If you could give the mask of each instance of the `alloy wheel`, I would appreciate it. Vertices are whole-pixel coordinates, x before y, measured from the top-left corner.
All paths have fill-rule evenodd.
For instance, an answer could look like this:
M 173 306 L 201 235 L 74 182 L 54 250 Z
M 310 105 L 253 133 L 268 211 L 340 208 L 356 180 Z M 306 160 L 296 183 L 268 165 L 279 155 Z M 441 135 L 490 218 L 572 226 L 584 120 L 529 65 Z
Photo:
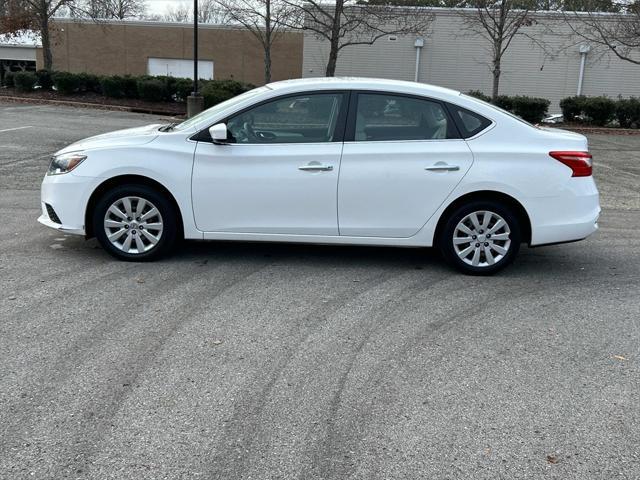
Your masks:
M 162 215 L 153 203 L 141 197 L 135 196 L 127 196 L 114 201 L 107 210 L 104 217 L 104 230 L 108 241 L 120 251 L 130 254 L 139 254 L 147 252 L 153 249 L 161 239 L 164 227 Z
M 489 267 L 502 261 L 508 253 L 511 246 L 511 230 L 506 220 L 495 212 L 480 210 L 471 213 L 462 218 L 455 227 L 452 240 L 455 253 L 466 264 L 475 267 Z

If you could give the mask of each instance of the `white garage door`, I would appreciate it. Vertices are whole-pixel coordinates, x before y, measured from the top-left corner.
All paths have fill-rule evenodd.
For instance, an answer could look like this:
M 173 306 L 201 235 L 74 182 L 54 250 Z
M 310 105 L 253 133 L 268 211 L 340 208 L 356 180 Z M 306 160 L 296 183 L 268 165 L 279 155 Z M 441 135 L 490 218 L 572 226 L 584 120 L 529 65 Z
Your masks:
M 166 75 L 181 78 L 193 78 L 193 60 L 176 59 L 148 58 L 148 75 Z M 202 79 L 210 80 L 214 78 L 214 65 L 213 61 L 203 61 L 198 61 L 198 76 Z

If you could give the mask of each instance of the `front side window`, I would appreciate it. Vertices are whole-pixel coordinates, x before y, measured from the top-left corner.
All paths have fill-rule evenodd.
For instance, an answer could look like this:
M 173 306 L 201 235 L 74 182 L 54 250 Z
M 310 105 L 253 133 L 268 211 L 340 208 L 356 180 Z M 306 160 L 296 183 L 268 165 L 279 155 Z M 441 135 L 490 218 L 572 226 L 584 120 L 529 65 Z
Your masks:
M 244 144 L 297 143 L 333 142 L 344 96 L 340 93 L 327 93 L 325 94 L 311 94 L 285 97 L 257 106 L 232 117 L 227 122 L 230 142 Z
M 424 99 L 388 94 L 370 94 L 360 93 L 358 97 L 354 137 L 355 141 L 429 140 L 457 138 L 455 127 L 449 120 L 443 105 L 437 102 Z

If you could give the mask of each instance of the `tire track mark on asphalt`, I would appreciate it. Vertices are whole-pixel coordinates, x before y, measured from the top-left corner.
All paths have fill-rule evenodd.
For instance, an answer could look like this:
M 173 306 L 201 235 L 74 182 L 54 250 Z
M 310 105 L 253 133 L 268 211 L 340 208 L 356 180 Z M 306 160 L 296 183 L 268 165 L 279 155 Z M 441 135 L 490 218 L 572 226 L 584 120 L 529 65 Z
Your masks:
M 181 306 L 174 309 L 175 319 L 167 324 L 165 329 L 160 335 L 156 335 L 150 345 L 145 348 L 135 347 L 134 361 L 129 363 L 141 366 L 126 376 L 128 382 L 132 385 L 139 383 L 139 379 L 153 364 L 155 360 L 169 340 L 173 337 L 178 329 L 185 326 L 200 312 L 204 311 L 208 308 L 208 304 L 189 303 L 186 309 Z M 253 263 L 244 265 L 246 269 L 229 279 L 225 280 L 218 290 L 212 292 L 209 278 L 201 278 L 197 283 L 201 284 L 200 288 L 196 290 L 198 297 L 206 295 L 208 301 L 214 301 L 239 285 L 257 273 L 268 267 L 268 262 L 264 262 L 256 267 Z M 102 449 L 96 444 L 103 442 L 107 430 L 103 429 L 94 439 L 86 439 L 86 432 L 79 432 L 76 440 L 91 446 L 84 457 L 83 470 L 90 470 L 91 458 Z M 107 400 L 106 416 L 102 423 L 106 426 L 117 414 L 128 396 L 132 394 L 133 389 L 126 389 Z M 194 290 L 189 288 L 190 293 Z
M 411 324 L 405 325 L 409 328 L 402 328 L 403 336 L 411 341 L 400 342 L 402 346 L 401 350 L 386 355 L 376 363 L 377 367 L 367 376 L 366 384 L 367 391 L 360 397 L 371 398 L 374 392 L 379 396 L 384 390 L 385 383 L 391 376 L 393 370 L 389 370 L 388 365 L 402 366 L 408 363 L 406 359 L 418 348 L 423 348 L 426 340 L 432 338 L 434 333 L 451 330 L 470 320 L 476 315 L 485 311 L 490 307 L 492 311 L 496 311 L 496 303 L 507 305 L 514 302 L 520 305 L 520 300 L 535 293 L 529 285 L 524 285 L 514 291 L 514 295 L 507 298 L 489 297 L 480 302 L 473 298 L 467 300 L 461 299 L 462 307 L 451 312 L 434 322 L 428 322 L 420 328 L 412 328 Z M 349 424 L 341 426 L 340 431 L 326 445 L 330 446 L 336 444 L 341 448 L 328 448 L 320 457 L 331 468 L 323 470 L 313 478 L 332 479 L 348 478 L 353 472 L 353 463 L 341 456 L 342 452 L 359 452 L 362 441 L 367 435 L 366 429 L 358 429 L 357 426 L 367 426 L 371 423 L 367 420 L 372 414 L 372 409 L 365 404 L 357 405 L 350 408 Z M 434 358 L 430 360 L 436 368 L 443 363 L 444 353 L 438 358 Z M 377 403 L 393 403 L 398 400 L 390 397 L 385 401 L 380 396 Z M 391 336 L 384 336 L 389 343 L 394 343 Z M 369 464 L 370 469 L 378 466 Z M 377 472 L 384 478 L 384 473 Z M 470 302 L 472 306 L 466 307 Z M 558 281 L 559 286 L 563 283 Z M 334 413 L 333 417 L 338 416 Z
M 327 304 L 317 303 L 307 312 L 296 326 L 295 334 L 288 334 L 295 337 L 292 343 L 270 369 L 269 373 L 257 372 L 253 379 L 247 382 L 248 386 L 263 383 L 258 392 L 250 387 L 242 389 L 237 396 L 240 400 L 235 403 L 233 412 L 229 421 L 225 423 L 225 437 L 231 437 L 236 439 L 221 447 L 207 464 L 206 470 L 212 478 L 232 478 L 240 472 L 248 470 L 250 459 L 244 456 L 240 462 L 233 462 L 229 463 L 229 459 L 235 458 L 238 450 L 250 450 L 259 438 L 259 431 L 263 428 L 260 422 L 260 417 L 268 403 L 270 396 L 285 370 L 290 364 L 306 342 L 318 329 L 322 328 L 323 321 L 342 308 L 353 298 L 380 286 L 389 280 L 403 273 L 394 272 L 381 275 L 377 273 L 371 277 L 372 283 L 367 282 L 363 285 L 341 292 L 333 298 L 328 308 Z M 238 428 L 242 432 L 238 438 Z M 266 377 L 266 383 L 260 382 Z M 243 400 L 249 398 L 248 403 Z
M 133 390 L 129 388 L 120 388 L 110 389 L 108 385 L 99 385 L 97 394 L 93 392 L 90 400 L 78 401 L 79 405 L 73 409 L 77 418 L 89 419 L 89 429 L 66 432 L 66 440 L 60 445 L 55 445 L 61 452 L 60 464 L 54 465 L 62 475 L 72 474 L 78 467 L 85 472 L 90 465 L 89 460 L 96 450 L 96 446 L 107 432 L 107 427 L 127 397 Z M 165 322 L 161 329 L 152 336 L 131 339 L 139 344 L 124 350 L 125 359 L 120 359 L 114 370 L 109 368 L 109 377 L 121 379 L 132 385 L 137 382 L 178 328 L 190 319 L 203 306 L 196 303 L 181 303 L 170 311 L 171 321 Z M 71 359 L 63 358 L 62 363 L 57 365 L 54 371 L 63 371 L 67 374 L 56 380 L 56 384 L 38 392 L 43 398 L 59 398 L 68 386 L 66 380 L 73 374 L 78 373 L 75 369 L 80 364 L 94 361 L 89 353 L 99 349 L 99 345 L 90 345 L 78 353 L 70 346 Z M 216 293 L 212 291 L 208 275 L 201 277 L 193 276 L 191 272 L 183 272 L 185 277 L 190 276 L 191 280 L 183 283 L 180 290 L 205 296 L 209 298 L 216 298 L 266 266 L 260 265 L 226 279 Z M 130 321 L 130 317 L 124 317 L 104 331 L 114 331 Z M 196 283 L 201 285 L 199 289 L 192 288 Z M 64 454 L 70 444 L 73 448 Z M 94 411 L 101 412 L 96 417 Z M 238 265 L 231 265 L 233 269 Z
M 373 336 L 386 329 L 392 324 L 397 325 L 398 317 L 392 315 L 399 305 L 403 305 L 410 299 L 415 297 L 417 293 L 423 293 L 450 279 L 448 275 L 443 275 L 425 284 L 424 279 L 419 279 L 401 291 L 399 296 L 390 298 L 375 309 L 374 315 L 363 320 L 355 332 L 363 332 L 347 360 L 340 373 L 330 400 L 328 419 L 324 438 L 315 451 L 310 452 L 312 460 L 310 466 L 298 476 L 299 480 L 305 480 L 311 478 L 329 479 L 334 478 L 342 479 L 347 478 L 353 473 L 353 463 L 346 460 L 343 452 L 353 451 L 352 447 L 344 445 L 342 429 L 352 435 L 359 430 L 357 426 L 360 422 L 351 422 L 349 427 L 342 427 L 336 422 L 337 414 L 342 405 L 344 391 L 348 386 L 348 380 L 358 359 Z M 386 365 L 387 361 L 377 362 L 382 365 Z M 365 409 L 363 417 L 368 414 Z M 342 448 L 335 448 L 339 444 Z

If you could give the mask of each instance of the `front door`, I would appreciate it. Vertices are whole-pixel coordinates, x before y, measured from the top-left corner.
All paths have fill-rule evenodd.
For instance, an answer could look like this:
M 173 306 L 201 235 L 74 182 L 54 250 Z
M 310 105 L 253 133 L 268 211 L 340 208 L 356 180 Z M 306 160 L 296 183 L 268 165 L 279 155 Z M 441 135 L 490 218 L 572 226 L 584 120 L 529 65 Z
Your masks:
M 465 141 L 461 139 L 443 104 L 437 101 L 417 97 L 385 93 L 359 93 L 352 103 L 358 103 L 351 117 L 342 157 L 338 197 L 340 235 L 352 236 L 407 238 L 417 233 L 461 180 L 472 164 L 473 156 Z
M 192 184 L 193 207 L 197 228 L 206 232 L 221 232 L 314 235 L 337 235 L 337 189 L 347 95 L 342 92 L 298 94 L 264 102 L 241 112 L 226 120 L 229 144 L 198 142 L 195 155 Z

